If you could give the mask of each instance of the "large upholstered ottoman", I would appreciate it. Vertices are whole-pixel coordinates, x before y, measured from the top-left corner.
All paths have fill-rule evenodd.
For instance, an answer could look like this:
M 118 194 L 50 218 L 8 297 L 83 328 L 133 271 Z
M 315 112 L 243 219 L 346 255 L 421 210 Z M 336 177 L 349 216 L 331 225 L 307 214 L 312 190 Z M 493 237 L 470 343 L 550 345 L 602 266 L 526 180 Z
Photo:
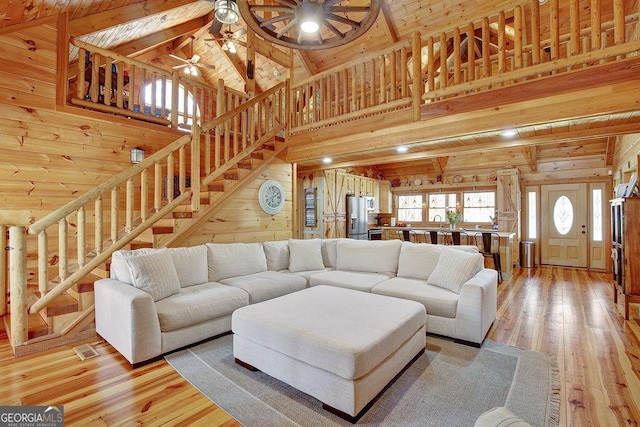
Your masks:
M 235 360 L 245 367 L 260 370 L 320 400 L 324 408 L 355 422 L 368 409 L 368 405 L 403 369 L 424 352 L 426 341 L 426 314 L 424 306 L 417 302 L 328 286 L 318 286 L 238 309 L 232 314 L 233 348 Z

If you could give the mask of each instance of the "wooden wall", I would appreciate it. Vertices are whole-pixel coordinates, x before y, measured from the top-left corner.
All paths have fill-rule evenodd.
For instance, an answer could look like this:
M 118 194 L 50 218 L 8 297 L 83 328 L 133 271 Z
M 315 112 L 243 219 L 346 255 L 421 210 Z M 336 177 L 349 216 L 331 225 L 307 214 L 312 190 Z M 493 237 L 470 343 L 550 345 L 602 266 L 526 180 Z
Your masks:
M 210 242 L 217 243 L 242 242 L 257 242 L 288 239 L 292 237 L 293 205 L 293 194 L 292 165 L 279 160 L 274 160 L 274 162 L 260 178 L 251 183 L 247 187 L 234 197 L 233 201 L 211 217 L 207 223 L 197 232 L 192 235 L 185 241 L 184 246 L 191 246 Z M 286 203 L 284 207 L 277 215 L 270 215 L 262 211 L 258 203 L 258 191 L 263 182 L 272 178 L 278 182 L 284 187 Z
M 104 114 L 93 113 L 73 108 L 56 106 L 56 32 L 55 21 L 6 33 L 0 35 L 0 224 L 25 225 L 33 222 L 130 166 L 130 148 L 141 146 L 149 154 L 179 137 L 180 133 L 159 126 L 142 123 Z
M 613 166 L 614 184 L 616 185 L 623 182 L 628 182 L 631 174 L 640 172 L 639 171 L 638 157 L 640 156 L 640 134 L 631 134 L 617 138 L 613 161 Z
M 160 126 L 56 104 L 56 43 L 57 33 L 55 20 L 50 19 L 38 24 L 0 33 L 0 225 L 29 225 L 130 166 L 130 148 L 141 147 L 151 154 L 184 134 Z M 193 236 L 186 244 L 197 244 L 203 242 L 259 241 L 290 238 L 292 218 L 292 166 L 278 160 L 261 178 L 252 183 L 205 225 L 197 236 Z M 273 217 L 260 210 L 257 200 L 258 187 L 267 179 L 277 179 L 287 191 L 287 203 L 283 211 Z M 49 230 L 49 277 L 56 277 L 58 268 L 57 225 Z M 76 217 L 72 214 L 67 218 L 69 225 L 69 248 L 72 254 L 76 251 Z M 91 250 L 93 243 L 94 216 L 91 210 L 87 215 L 87 250 Z M 37 277 L 35 254 L 28 252 L 29 282 L 35 282 Z M 110 197 L 104 197 L 104 229 L 110 229 Z M 121 209 L 119 229 L 124 228 L 124 187 L 119 198 Z M 36 236 L 29 236 L 29 248 L 36 248 Z

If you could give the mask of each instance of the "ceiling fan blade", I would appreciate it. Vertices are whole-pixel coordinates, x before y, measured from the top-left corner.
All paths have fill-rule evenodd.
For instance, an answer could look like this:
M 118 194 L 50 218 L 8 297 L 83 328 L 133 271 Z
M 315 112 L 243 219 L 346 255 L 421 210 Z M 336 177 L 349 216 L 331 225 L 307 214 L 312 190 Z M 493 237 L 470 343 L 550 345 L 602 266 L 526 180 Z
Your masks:
M 208 69 L 212 69 L 212 70 L 216 68 L 215 65 L 203 63 L 197 63 L 196 65 L 199 67 Z
M 212 34 L 216 34 L 220 33 L 223 23 L 219 21 L 216 19 L 214 19 L 209 29 L 209 32 Z
M 188 66 L 190 65 L 186 63 L 184 64 L 171 67 L 174 69 L 178 69 L 183 68 Z
M 191 59 L 190 61 L 194 63 L 197 63 L 200 59 L 201 58 L 198 54 L 194 54 Z
M 170 57 L 177 60 L 184 62 L 188 62 L 189 61 L 185 59 L 180 57 L 173 54 L 169 54 Z
M 247 33 L 245 32 L 247 32 L 245 28 L 240 28 L 240 29 L 234 32 L 231 37 L 233 38 L 237 38 L 241 37 Z

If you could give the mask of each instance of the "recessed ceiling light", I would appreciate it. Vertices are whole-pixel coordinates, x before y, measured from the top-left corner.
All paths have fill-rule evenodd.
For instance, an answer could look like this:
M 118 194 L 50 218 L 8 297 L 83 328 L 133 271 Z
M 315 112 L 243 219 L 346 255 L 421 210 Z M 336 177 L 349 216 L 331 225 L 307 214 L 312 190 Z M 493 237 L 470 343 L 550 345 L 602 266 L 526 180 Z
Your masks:
M 322 160 L 324 164 L 328 164 L 332 163 L 332 158 L 328 157 L 324 157 L 326 158 L 322 158 L 324 159 Z
M 512 137 L 516 135 L 517 135 L 517 131 L 513 129 L 509 129 L 504 131 L 500 134 L 504 137 Z
M 399 153 L 406 153 L 408 151 L 408 147 L 403 145 L 397 147 L 396 150 Z

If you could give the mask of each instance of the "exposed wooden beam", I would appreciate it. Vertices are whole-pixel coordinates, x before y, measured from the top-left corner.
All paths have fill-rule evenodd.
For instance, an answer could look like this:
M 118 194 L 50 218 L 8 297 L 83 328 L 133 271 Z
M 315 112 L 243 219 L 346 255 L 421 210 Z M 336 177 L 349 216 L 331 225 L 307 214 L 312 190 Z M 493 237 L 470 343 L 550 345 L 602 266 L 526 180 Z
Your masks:
M 448 162 L 449 158 L 448 156 L 443 156 L 445 157 L 439 157 L 432 159 L 432 164 L 434 168 L 436 171 L 437 175 L 443 175 L 446 169 L 446 166 Z
M 393 17 L 388 4 L 388 0 L 381 0 L 381 10 L 382 14 L 378 18 L 382 25 L 382 27 L 388 39 L 391 44 L 397 43 L 399 41 L 397 33 L 393 24 Z
M 291 62 L 291 54 L 284 52 L 265 40 L 258 38 L 254 38 L 254 46 L 256 53 L 257 53 L 274 62 L 278 64 L 285 67 L 289 67 Z
M 537 147 L 534 145 L 530 146 L 529 147 L 529 165 L 531 169 L 531 172 L 537 172 L 537 163 L 538 165 L 537 156 Z
M 608 166 L 612 166 L 613 164 L 614 154 L 616 143 L 617 137 L 613 136 L 609 136 L 607 139 L 606 153 L 605 160 L 605 165 Z
M 109 49 L 115 52 L 130 57 L 135 57 L 157 48 L 180 37 L 185 37 L 187 38 L 209 23 L 204 16 L 167 29 L 149 35 Z
M 246 88 L 245 92 L 251 95 L 249 96 L 254 96 L 256 91 L 255 68 L 255 45 L 256 35 L 249 27 L 247 30 L 247 48 L 246 53 L 247 69 L 248 72 L 250 63 L 254 67 L 253 74 L 250 79 L 245 73 Z
M 73 37 L 89 34 L 95 32 L 121 24 L 132 21 L 163 12 L 167 10 L 188 4 L 193 2 L 193 0 L 145 0 L 147 1 L 139 2 L 93 14 L 88 15 L 84 17 L 70 21 L 68 26 L 69 34 Z

